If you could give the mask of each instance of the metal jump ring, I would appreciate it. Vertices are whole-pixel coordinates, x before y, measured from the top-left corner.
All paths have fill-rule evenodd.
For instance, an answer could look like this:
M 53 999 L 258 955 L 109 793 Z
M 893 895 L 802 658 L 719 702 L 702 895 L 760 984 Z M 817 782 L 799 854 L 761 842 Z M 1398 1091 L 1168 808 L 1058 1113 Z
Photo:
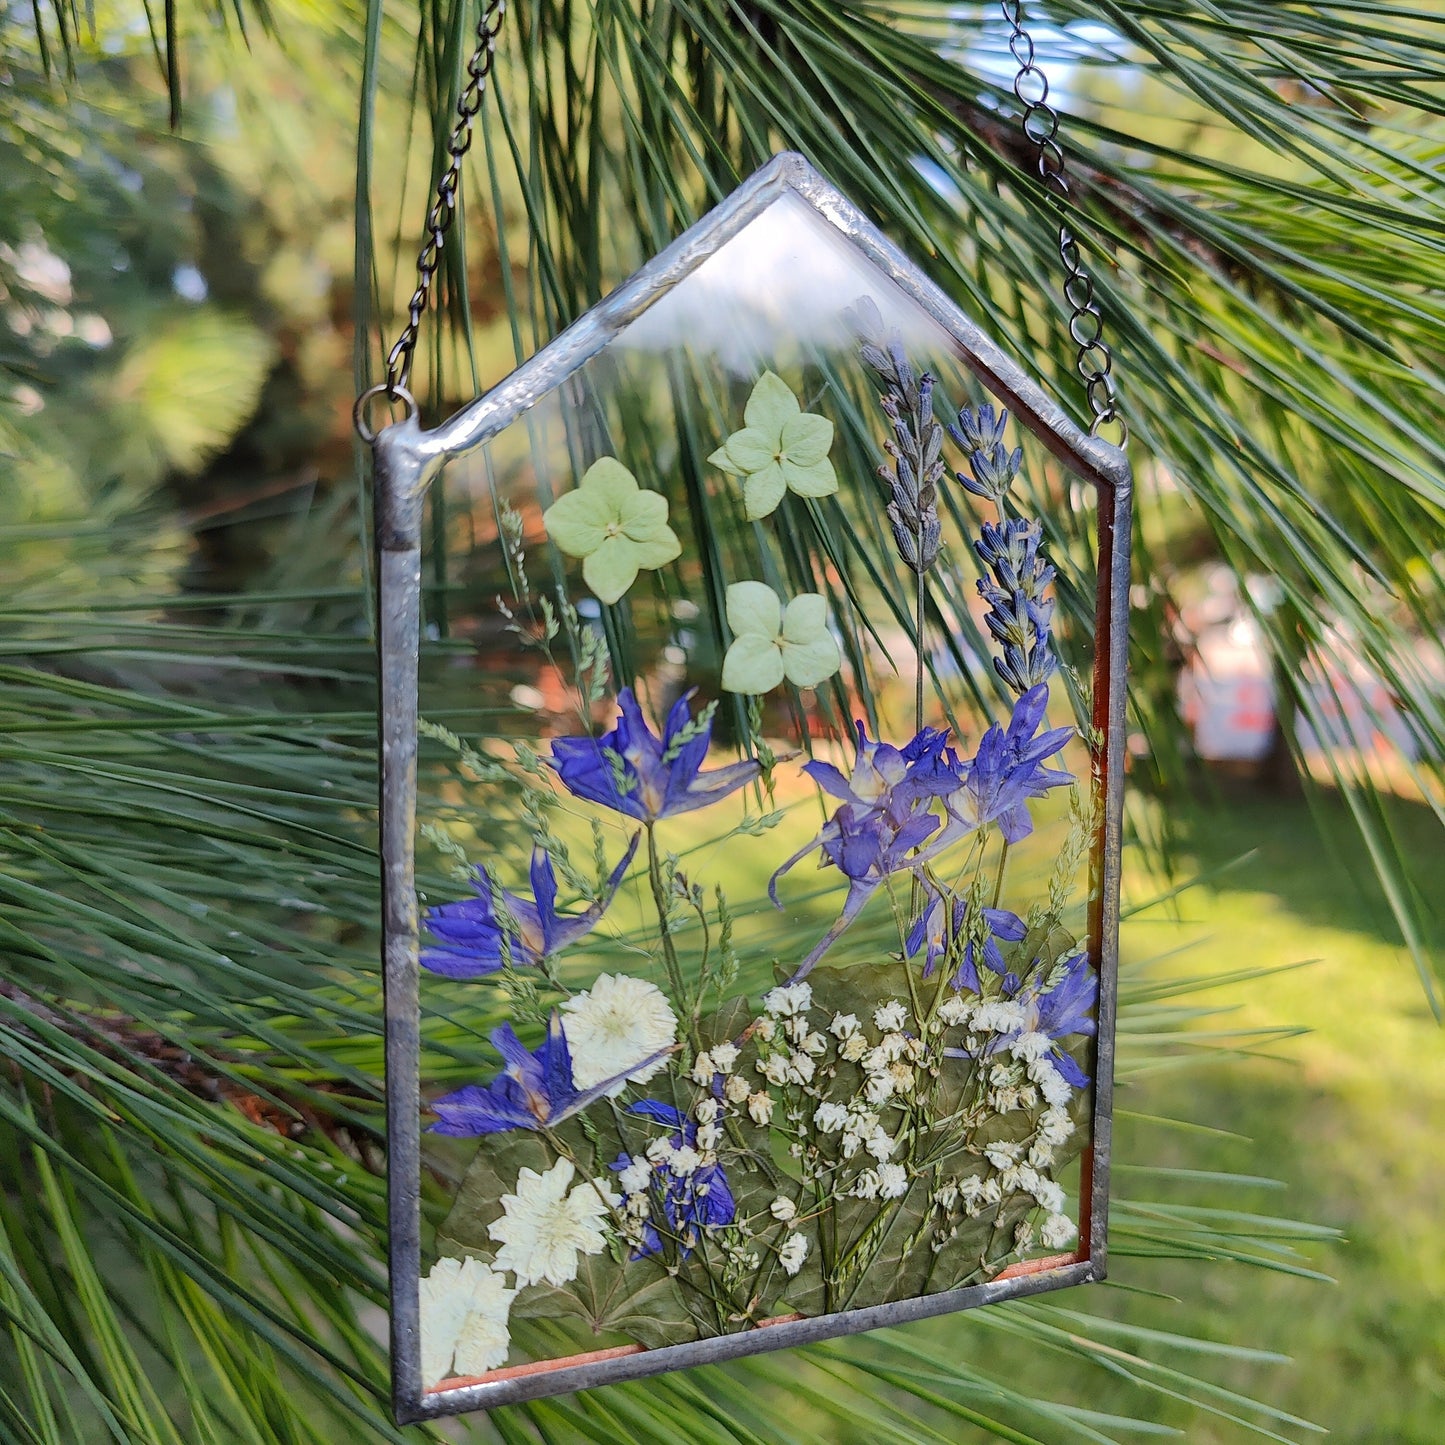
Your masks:
M 406 420 L 415 420 L 419 414 L 419 407 L 413 395 L 404 386 L 388 382 L 377 383 L 363 391 L 354 404 L 353 421 L 357 434 L 369 445 L 375 441 L 378 433 L 371 430 L 368 424 L 366 414 L 371 402 L 380 396 L 384 396 L 390 401 L 401 401 L 407 409 Z

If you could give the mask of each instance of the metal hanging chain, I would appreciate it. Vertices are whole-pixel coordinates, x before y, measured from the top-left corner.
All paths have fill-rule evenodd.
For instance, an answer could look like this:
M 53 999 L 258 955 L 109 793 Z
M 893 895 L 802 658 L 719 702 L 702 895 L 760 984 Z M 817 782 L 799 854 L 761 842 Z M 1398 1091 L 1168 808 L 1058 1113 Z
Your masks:
M 1094 281 L 1084 263 L 1079 245 L 1064 216 L 1059 223 L 1058 249 L 1066 274 L 1063 292 L 1071 310 L 1068 332 L 1078 348 L 1075 365 L 1085 387 L 1086 400 L 1093 417 L 1090 434 L 1097 436 L 1104 427 L 1116 423 L 1121 431 L 1120 446 L 1128 439 L 1128 426 L 1117 407 L 1112 352 L 1103 339 L 1103 317 L 1095 297 Z M 1000 11 L 1010 28 L 1009 49 L 1019 66 L 1012 90 L 1023 108 L 1022 131 L 1039 152 L 1037 171 L 1043 184 L 1066 200 L 1070 195 L 1064 153 L 1058 141 L 1059 115 L 1048 105 L 1050 83 L 1036 62 L 1035 46 L 1022 21 L 1022 0 L 1000 0 Z
M 497 39 L 506 10 L 506 0 L 486 0 L 476 26 L 476 46 L 466 66 L 468 80 L 457 101 L 457 119 L 447 145 L 449 161 L 439 180 L 426 222 L 427 235 L 417 258 L 418 283 L 408 304 L 408 321 L 386 357 L 387 380 L 366 390 L 357 400 L 354 416 L 357 432 L 369 443 L 374 437 L 364 415 L 369 404 L 377 396 L 403 401 L 414 415 L 417 407 L 408 387 L 412 362 L 422 320 L 441 259 L 446 234 L 455 217 L 463 159 L 470 147 L 473 129 L 495 61 Z

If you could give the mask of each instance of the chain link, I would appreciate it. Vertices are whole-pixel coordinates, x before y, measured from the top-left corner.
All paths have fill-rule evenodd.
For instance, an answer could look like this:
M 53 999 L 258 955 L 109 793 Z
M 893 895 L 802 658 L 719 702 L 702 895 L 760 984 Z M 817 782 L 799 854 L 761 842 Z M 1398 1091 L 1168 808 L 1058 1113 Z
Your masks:
M 1081 249 L 1064 216 L 1059 223 L 1058 250 L 1066 275 L 1062 291 L 1070 309 L 1069 334 L 1078 349 L 1075 363 L 1092 416 L 1091 435 L 1098 435 L 1105 426 L 1118 425 L 1121 445 L 1128 439 L 1128 426 L 1117 407 L 1112 352 L 1103 339 L 1103 317 L 1095 296 L 1094 281 L 1083 261 Z M 1022 24 L 1022 0 L 1000 0 L 1000 10 L 1010 30 L 1009 49 L 1019 67 L 1012 90 L 1023 109 L 1021 127 L 1026 138 L 1038 151 L 1037 173 L 1044 186 L 1066 200 L 1070 195 L 1064 153 L 1058 141 L 1059 116 L 1048 103 L 1051 87 L 1037 62 L 1034 42 Z
M 468 79 L 457 101 L 457 120 L 447 145 L 449 162 L 438 182 L 426 223 L 427 235 L 417 259 L 418 282 L 408 305 L 408 322 L 386 357 L 387 380 L 369 393 L 410 402 L 408 383 L 422 316 L 426 310 L 434 278 L 439 266 L 447 232 L 455 217 L 463 158 L 471 145 L 473 126 L 494 64 L 497 40 L 506 8 L 506 0 L 487 0 L 479 17 L 476 31 L 477 45 L 465 68 Z

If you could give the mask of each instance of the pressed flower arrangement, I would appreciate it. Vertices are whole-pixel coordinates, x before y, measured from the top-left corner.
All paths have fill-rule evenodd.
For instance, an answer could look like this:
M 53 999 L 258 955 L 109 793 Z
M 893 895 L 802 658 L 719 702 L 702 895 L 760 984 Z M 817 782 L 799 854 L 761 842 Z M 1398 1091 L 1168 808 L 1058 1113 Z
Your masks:
M 1117 595 L 1118 563 L 1098 589 L 1086 498 L 1027 443 L 1046 407 L 1014 376 L 999 390 L 1030 425 L 978 393 L 959 362 L 960 340 L 899 271 L 839 250 L 794 178 L 684 265 L 681 283 L 655 287 L 545 391 L 527 385 L 448 477 L 450 517 L 480 604 L 477 728 L 422 721 L 420 731 L 455 753 L 462 792 L 419 813 L 426 886 L 413 943 L 388 961 L 420 1013 L 404 1022 L 421 1077 L 403 1097 L 418 1164 L 440 1187 L 425 1233 L 411 1231 L 416 1199 L 392 1198 L 419 1267 L 415 1314 L 398 1336 L 418 1351 L 413 1416 L 516 1398 L 943 1310 L 1102 1272 L 1098 1161 L 1077 1162 L 1099 1139 L 1101 967 L 1107 963 L 1108 720 L 1118 698 L 1091 627 L 1055 614 L 1058 596 Z M 803 248 L 814 275 L 778 259 L 795 292 L 749 318 L 729 310 L 729 240 L 757 245 L 759 225 L 776 249 Z M 1091 464 L 1088 443 L 1046 416 Z

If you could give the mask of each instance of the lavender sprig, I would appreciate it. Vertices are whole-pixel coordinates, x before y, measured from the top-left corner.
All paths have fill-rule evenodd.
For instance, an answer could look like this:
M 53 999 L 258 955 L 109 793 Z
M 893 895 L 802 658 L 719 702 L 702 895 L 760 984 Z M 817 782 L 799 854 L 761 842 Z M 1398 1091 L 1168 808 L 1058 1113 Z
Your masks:
M 1015 448 L 1011 452 L 1002 445 L 1002 435 L 1009 416 L 1007 411 L 984 402 L 976 410 L 965 404 L 958 413 L 957 423 L 948 425 L 948 433 L 968 458 L 969 473 L 957 472 L 954 477 L 972 494 L 992 500 L 1002 518 L 1004 514 L 1004 501 L 1022 465 L 1022 448 Z
M 1003 652 L 992 661 L 996 672 L 1010 689 L 1020 695 L 1048 679 L 1058 665 L 1049 645 L 1054 602 L 1043 594 L 1056 575 L 1054 569 L 1037 555 L 1043 533 L 1040 522 L 1014 518 L 998 524 L 984 523 L 974 547 L 992 576 L 978 579 L 978 591 L 988 606 L 986 625 Z
M 942 458 L 944 431 L 933 416 L 932 397 L 935 380 L 928 372 L 917 373 L 904 352 L 901 335 L 896 331 L 884 337 L 882 314 L 870 297 L 858 300 L 849 317 L 858 338 L 860 356 L 884 386 L 881 406 L 893 429 L 893 436 L 883 444 L 892 464 L 878 468 L 878 474 L 891 490 L 887 513 L 897 549 L 906 566 L 921 576 L 935 564 L 942 540 L 937 501 L 937 485 L 946 471 Z

